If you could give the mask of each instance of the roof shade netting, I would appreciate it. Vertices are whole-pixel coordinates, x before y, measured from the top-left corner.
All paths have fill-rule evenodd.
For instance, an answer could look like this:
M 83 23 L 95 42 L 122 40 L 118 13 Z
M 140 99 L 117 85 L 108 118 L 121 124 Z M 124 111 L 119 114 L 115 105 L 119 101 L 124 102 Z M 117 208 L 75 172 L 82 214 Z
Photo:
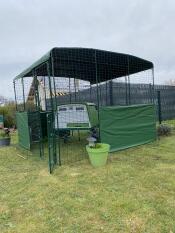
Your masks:
M 46 62 L 49 62 L 50 66 L 50 75 L 56 77 L 75 77 L 76 79 L 80 79 L 88 81 L 92 83 L 101 82 L 129 75 L 143 71 L 153 68 L 153 63 L 138 57 L 126 54 L 119 53 L 101 50 L 96 49 L 84 48 L 53 48 L 46 54 L 16 77 L 14 80 L 24 77 L 29 77 L 33 76 L 33 71 L 35 70 L 37 76 L 48 76 L 48 72 Z M 51 65 L 51 61 L 54 63 Z

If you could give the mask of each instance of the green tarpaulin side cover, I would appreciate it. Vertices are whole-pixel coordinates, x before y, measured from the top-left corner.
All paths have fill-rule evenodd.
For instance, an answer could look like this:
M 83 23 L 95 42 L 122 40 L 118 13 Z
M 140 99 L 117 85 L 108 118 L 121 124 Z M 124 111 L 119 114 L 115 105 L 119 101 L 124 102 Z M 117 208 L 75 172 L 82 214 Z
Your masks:
M 16 117 L 18 132 L 18 137 L 19 145 L 24 148 L 30 150 L 30 135 L 28 121 L 28 116 L 27 112 L 18 112 L 16 113 Z
M 110 144 L 111 148 L 110 150 L 111 152 L 120 150 L 150 142 L 156 139 L 156 126 L 155 109 L 154 105 L 131 105 L 133 106 L 111 107 L 101 107 L 100 112 L 100 123 L 101 135 L 101 142 Z

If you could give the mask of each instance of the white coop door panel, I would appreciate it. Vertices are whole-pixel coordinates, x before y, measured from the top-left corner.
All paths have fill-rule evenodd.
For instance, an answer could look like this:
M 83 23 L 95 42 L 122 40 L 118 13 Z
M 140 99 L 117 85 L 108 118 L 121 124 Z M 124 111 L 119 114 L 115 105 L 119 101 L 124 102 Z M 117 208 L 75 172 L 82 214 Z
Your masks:
M 80 104 L 72 104 L 68 105 L 64 105 L 58 106 L 58 113 L 57 111 L 58 117 L 58 126 L 63 129 L 70 128 L 83 127 L 83 125 L 86 127 L 90 127 L 89 117 L 88 114 L 87 110 L 86 105 Z M 57 129 L 57 119 L 55 119 L 55 124 Z M 80 126 L 77 126 L 78 125 Z

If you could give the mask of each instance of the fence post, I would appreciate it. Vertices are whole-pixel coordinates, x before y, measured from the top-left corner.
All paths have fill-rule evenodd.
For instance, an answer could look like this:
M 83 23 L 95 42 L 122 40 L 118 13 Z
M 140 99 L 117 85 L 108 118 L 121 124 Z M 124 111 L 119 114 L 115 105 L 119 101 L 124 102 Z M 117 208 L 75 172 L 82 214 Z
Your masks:
M 105 104 L 107 107 L 108 103 L 108 82 L 106 80 L 105 87 L 105 95 L 106 99 L 105 100 L 106 104 Z
M 158 107 L 158 114 L 159 124 L 163 123 L 162 122 L 162 118 L 161 105 L 161 99 L 160 90 L 157 91 Z
M 111 79 L 109 82 L 109 98 L 110 106 L 114 105 L 113 104 L 113 82 Z
M 125 77 L 125 104 L 128 105 L 128 88 L 127 77 Z
M 149 86 L 149 90 L 150 98 L 150 102 L 153 103 L 153 99 L 152 86 L 150 82 Z

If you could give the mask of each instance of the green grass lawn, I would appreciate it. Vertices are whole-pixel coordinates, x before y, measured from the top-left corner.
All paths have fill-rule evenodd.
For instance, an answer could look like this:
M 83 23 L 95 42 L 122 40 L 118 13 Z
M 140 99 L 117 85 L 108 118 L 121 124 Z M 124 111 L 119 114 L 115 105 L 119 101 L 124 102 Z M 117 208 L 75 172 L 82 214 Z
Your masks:
M 47 160 L 41 160 L 36 156 L 28 153 L 28 156 L 13 145 L 7 148 L 0 148 L 0 232 L 19 233 L 52 233 L 56 232 L 75 233 L 83 232 L 84 233 L 104 232 L 111 233 L 119 232 L 170 233 L 175 233 L 175 135 L 164 137 L 153 143 L 113 154 L 110 158 L 106 167 L 96 169 L 92 168 L 87 159 L 67 166 L 57 167 L 52 175 L 48 174 Z M 14 135 L 12 143 L 16 143 L 16 138 Z

